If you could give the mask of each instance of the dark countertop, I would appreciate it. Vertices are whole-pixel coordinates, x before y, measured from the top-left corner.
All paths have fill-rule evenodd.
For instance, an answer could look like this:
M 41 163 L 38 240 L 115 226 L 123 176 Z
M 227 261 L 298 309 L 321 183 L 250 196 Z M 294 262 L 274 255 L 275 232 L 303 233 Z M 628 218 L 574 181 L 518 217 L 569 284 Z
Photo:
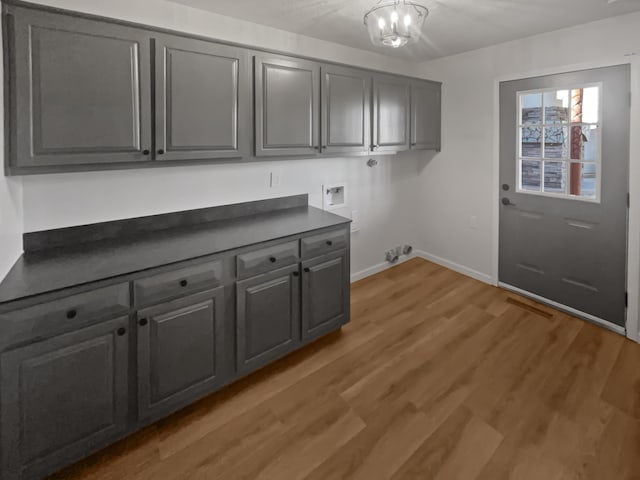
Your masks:
M 37 251 L 23 254 L 0 285 L 0 304 L 58 290 L 128 274 L 289 236 L 349 223 L 350 220 L 310 206 L 292 208 L 141 234 L 134 237 L 110 239 L 47 250 Z

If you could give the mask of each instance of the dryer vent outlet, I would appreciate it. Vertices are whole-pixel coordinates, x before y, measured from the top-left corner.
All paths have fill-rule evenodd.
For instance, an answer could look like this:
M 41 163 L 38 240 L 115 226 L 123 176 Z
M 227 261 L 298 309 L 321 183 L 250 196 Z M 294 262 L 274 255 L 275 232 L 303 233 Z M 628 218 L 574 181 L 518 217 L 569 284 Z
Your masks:
M 399 260 L 399 256 L 396 250 L 394 249 L 386 252 L 386 260 L 390 263 L 395 263 Z

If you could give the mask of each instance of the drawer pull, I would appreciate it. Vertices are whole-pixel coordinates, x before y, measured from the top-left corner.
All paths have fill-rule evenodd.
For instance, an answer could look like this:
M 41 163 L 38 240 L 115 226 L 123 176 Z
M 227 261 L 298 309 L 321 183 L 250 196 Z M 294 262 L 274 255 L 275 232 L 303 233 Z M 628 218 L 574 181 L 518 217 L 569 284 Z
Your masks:
M 277 260 L 277 258 L 272 256 L 269 259 L 271 263 L 275 263 Z
M 148 324 L 148 320 L 145 318 L 143 318 L 139 320 L 139 325 L 142 326 L 146 326 Z
M 294 277 L 298 277 L 299 276 L 299 272 L 298 271 L 294 271 L 293 273 L 292 271 L 292 274 Z
M 150 155 L 150 150 L 146 149 L 142 151 L 143 155 L 147 156 Z
M 330 240 L 327 240 L 326 243 L 328 246 L 332 246 L 333 244 L 334 243 Z
M 160 155 L 162 155 L 166 152 L 162 149 L 160 149 L 156 152 Z
M 310 268 L 306 267 L 305 269 L 304 267 L 304 272 L 307 273 L 309 273 L 310 272 Z
M 126 329 L 123 327 L 122 327 L 117 330 L 117 335 L 120 336 L 124 336 L 126 333 Z
M 180 282 L 180 286 L 182 287 L 186 287 L 188 285 L 188 281 L 186 280 L 181 280 Z
M 66 316 L 68 319 L 72 319 L 76 317 L 77 315 L 77 311 L 76 309 L 72 309 L 68 311 L 67 310 Z

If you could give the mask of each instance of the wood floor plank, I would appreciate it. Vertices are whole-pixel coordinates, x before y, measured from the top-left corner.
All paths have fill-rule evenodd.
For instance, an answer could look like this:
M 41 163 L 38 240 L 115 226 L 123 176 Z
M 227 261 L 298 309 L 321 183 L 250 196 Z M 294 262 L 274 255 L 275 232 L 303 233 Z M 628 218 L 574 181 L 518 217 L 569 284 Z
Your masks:
M 603 399 L 615 406 L 623 412 L 640 421 L 640 349 L 638 345 L 626 339 L 623 345 L 620 353 L 608 379 L 603 392 Z
M 430 433 L 429 421 L 424 413 L 418 410 L 408 402 L 399 402 L 381 411 L 359 434 L 354 437 L 335 454 L 324 462 L 309 475 L 305 480 L 338 480 L 347 479 L 354 480 L 389 479 L 428 437 Z
M 640 480 L 640 346 L 612 333 L 502 289 L 489 286 L 422 259 L 414 259 L 352 285 L 352 321 L 342 329 L 97 454 L 50 478 L 58 480 L 353 480 L 541 480 Z
M 459 407 L 426 442 L 421 445 L 418 449 L 392 478 L 396 480 L 424 479 L 443 480 L 463 480 L 475 478 L 489 460 L 502 440 L 502 435 L 480 420 L 464 407 Z

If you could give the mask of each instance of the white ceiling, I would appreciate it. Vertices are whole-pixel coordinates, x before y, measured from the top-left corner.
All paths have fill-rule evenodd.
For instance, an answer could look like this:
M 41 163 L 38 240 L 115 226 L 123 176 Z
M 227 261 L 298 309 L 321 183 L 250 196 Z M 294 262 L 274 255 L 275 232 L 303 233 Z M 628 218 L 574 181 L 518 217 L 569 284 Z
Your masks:
M 377 0 L 168 0 L 173 2 L 260 24 L 357 48 L 364 49 L 421 60 L 427 60 L 454 54 L 562 28 L 640 10 L 640 0 L 615 0 L 610 4 L 605 0 L 418 0 L 431 10 L 424 29 L 424 37 L 419 44 L 397 50 L 377 48 L 370 44 L 367 32 L 363 24 L 363 14 L 375 4 Z

